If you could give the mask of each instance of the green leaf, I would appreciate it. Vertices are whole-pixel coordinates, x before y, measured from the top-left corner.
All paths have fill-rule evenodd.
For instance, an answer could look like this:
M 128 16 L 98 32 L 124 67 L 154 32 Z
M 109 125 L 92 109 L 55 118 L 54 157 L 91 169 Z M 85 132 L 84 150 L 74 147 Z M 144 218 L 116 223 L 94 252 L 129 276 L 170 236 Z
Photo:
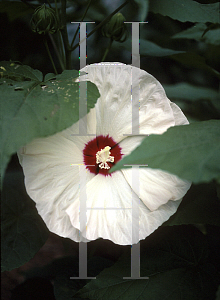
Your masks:
M 172 38 L 177 38 L 182 39 L 182 38 L 186 39 L 190 39 L 201 40 L 203 34 L 207 28 L 206 24 L 204 23 L 198 23 L 189 28 L 173 35 Z
M 184 83 L 180 83 L 173 85 L 163 85 L 164 88 L 169 99 L 174 100 L 186 100 L 190 102 L 194 102 L 200 100 L 204 101 L 204 100 L 213 106 L 213 112 L 215 111 L 215 113 L 220 113 L 220 93 L 217 91 L 210 88 L 203 87 L 199 86 L 194 86 L 190 84 L 186 83 L 182 82 Z M 214 117 L 213 113 L 213 119 L 218 117 Z M 206 109 L 207 111 L 207 106 Z
M 182 99 L 186 100 L 195 101 L 201 99 L 209 99 L 207 100 L 220 98 L 220 93 L 217 91 L 210 88 L 203 87 L 199 86 L 194 86 L 190 84 L 184 82 L 173 85 L 163 85 L 164 88 L 168 97 L 168 98 L 175 99 Z
M 140 39 L 140 55 L 143 56 L 147 56 L 160 57 L 169 56 L 177 54 L 182 54 L 186 52 L 184 51 L 180 51 L 171 49 L 163 48 L 156 44 L 150 41 L 144 40 L 145 39 Z M 113 44 L 112 48 L 116 51 L 124 51 L 125 48 L 127 51 L 131 51 L 131 41 L 128 40 L 124 42 L 118 45 L 119 44 L 113 43 Z
M 11 155 L 17 151 L 21 147 L 36 137 L 43 137 L 54 134 L 70 126 L 79 120 L 79 83 L 74 81 L 80 72 L 74 70 L 65 71 L 59 75 L 48 74 L 44 83 L 41 71 L 34 70 L 27 66 L 23 66 L 8 62 L 0 62 L 0 74 L 2 77 L 0 80 L 1 106 L 1 123 L 2 133 L 0 142 L 2 151 L 1 162 L 1 173 L 3 174 Z M 99 96 L 98 88 L 92 82 L 87 82 L 87 107 L 88 111 L 93 108 Z
M 53 73 L 50 73 L 46 74 L 44 78 L 44 82 L 46 82 L 52 79 L 55 79 L 56 77 L 57 76 Z
M 172 38 L 177 39 L 193 39 L 199 41 L 203 41 L 209 44 L 212 44 L 217 46 L 220 45 L 220 28 L 217 28 L 208 30 L 207 26 L 203 23 L 198 23 L 191 27 L 186 30 L 180 32 L 172 36 Z M 207 29 L 207 33 L 206 31 Z
M 151 135 L 145 138 L 139 146 L 130 154 L 126 156 L 111 169 L 111 172 L 124 168 L 124 165 L 148 165 L 149 168 L 161 169 L 177 175 L 181 178 L 186 179 L 195 183 L 208 182 L 214 179 L 218 179 L 220 175 L 220 124 L 220 120 L 209 120 L 211 121 L 198 122 L 187 125 L 170 127 L 166 132 L 161 135 Z
M 67 259 L 66 267 L 63 263 L 57 271 L 57 273 L 56 277 L 54 281 L 54 292 L 56 299 L 57 300 L 67 300 L 76 299 L 74 296 L 80 288 L 81 288 L 89 281 L 87 280 L 78 279 L 70 280 L 70 277 L 77 277 L 79 276 L 78 269 L 78 261 L 74 264 L 69 263 L 70 259 L 69 262 Z M 88 259 L 88 264 L 87 273 L 89 277 L 94 277 L 98 275 L 104 268 L 110 267 L 113 263 L 113 262 L 109 260 L 102 257 L 92 257 L 89 261 Z
M 215 275 L 216 271 L 208 273 L 207 268 L 209 266 L 207 262 L 207 245 L 205 237 L 199 231 L 192 227 L 182 226 L 184 227 L 171 227 L 161 228 L 151 236 L 145 240 L 147 246 L 141 254 L 141 276 L 144 277 L 148 276 L 150 279 L 130 280 L 122 278 L 131 276 L 130 265 L 130 255 L 124 255 L 116 264 L 100 273 L 95 280 L 91 280 L 87 285 L 80 290 L 77 296 L 97 300 L 113 300 L 117 299 L 124 300 L 143 300 L 147 299 L 151 300 L 164 299 L 176 300 L 179 299 L 196 300 L 206 299 L 212 299 L 216 286 L 216 280 L 210 280 Z
M 134 0 L 138 5 L 139 6 L 140 16 L 140 22 L 144 22 L 147 16 L 148 12 L 149 5 L 149 1 L 147 0 Z
M 185 51 L 180 51 L 164 48 L 163 48 L 152 42 L 142 39 L 140 41 L 140 55 L 145 56 L 152 56 L 159 57 L 168 56 L 181 53 L 185 53 Z
M 220 300 L 220 287 L 219 285 L 218 290 L 216 296 L 216 300 Z
M 39 267 L 35 267 L 29 270 L 24 274 L 26 279 L 37 278 L 45 278 L 53 281 L 54 293 L 56 300 L 68 300 L 72 299 L 78 290 L 84 286 L 87 282 L 86 280 L 82 280 L 70 279 L 70 277 L 79 277 L 79 265 L 78 261 L 79 261 L 77 256 L 64 256 L 57 258 L 53 259 L 50 263 Z
M 187 53 L 183 53 L 177 54 L 172 55 L 171 58 L 179 62 L 185 66 L 183 67 L 196 68 L 206 71 L 220 79 L 220 73 L 212 68 L 208 65 L 206 63 L 205 58 L 197 54 L 188 52 Z
M 65 70 L 61 73 L 63 74 L 55 75 L 50 73 L 46 75 L 44 81 L 47 82 L 48 80 L 55 79 L 55 77 L 58 81 L 59 79 L 61 80 L 67 80 L 71 78 L 77 78 L 79 75 L 79 71 L 75 70 Z M 48 77 L 46 76 L 48 75 Z
M 34 8 L 33 8 L 26 4 L 22 2 L 14 1 L 2 1 L 0 4 L 0 13 L 7 13 L 8 18 L 11 22 L 18 18 L 22 17 L 28 14 L 30 14 L 34 12 Z
M 204 38 L 206 42 L 206 43 L 218 46 L 220 45 L 220 28 L 216 29 L 210 30 L 204 35 Z
M 220 119 L 220 93 L 212 89 L 199 86 L 194 86 L 187 83 L 183 82 L 178 84 L 170 85 L 163 85 L 167 95 L 170 100 L 175 102 L 184 112 L 187 116 L 187 117 L 190 122 L 210 120 L 211 119 Z
M 182 22 L 201 22 L 205 23 L 207 22 L 216 23 L 220 23 L 219 14 L 219 2 L 208 4 L 201 4 L 195 1 L 191 0 L 151 0 L 149 10 L 155 13 L 159 13 L 163 15 Z
M 49 232 L 46 226 L 41 218 L 38 214 L 34 203 L 25 192 L 24 181 L 22 173 L 17 172 L 17 173 L 8 172 L 6 173 L 3 187 L 1 207 L 2 208 L 1 239 L 1 271 L 9 271 L 19 267 L 29 261 L 43 245 L 48 238 Z
M 74 296 L 78 290 L 82 288 L 90 280 L 74 279 L 70 279 L 70 277 L 79 277 L 79 257 L 75 256 L 65 256 L 54 260 L 50 263 L 42 267 L 36 267 L 29 270 L 25 273 L 26 280 L 27 279 L 39 277 L 46 278 L 53 281 L 54 293 L 56 300 L 67 300 L 76 299 Z M 88 260 L 87 265 L 87 273 L 88 277 L 94 277 L 98 275 L 104 268 L 108 268 L 114 264 L 111 260 L 98 256 L 93 256 Z
M 0 74 L 2 78 L 9 78 L 16 81 L 22 81 L 26 80 L 33 81 L 41 81 L 43 80 L 43 76 L 41 72 L 39 70 L 35 70 L 30 67 L 25 65 L 21 65 L 13 62 L 3 61 L 1 62 L 0 63 Z
M 164 226 L 169 226 L 187 224 L 207 224 L 211 225 L 220 226 L 220 202 L 217 196 L 216 187 L 214 183 L 207 184 L 192 185 L 190 189 L 185 196 L 179 207 L 177 211 L 174 215 L 170 217 L 171 218 L 162 225 Z

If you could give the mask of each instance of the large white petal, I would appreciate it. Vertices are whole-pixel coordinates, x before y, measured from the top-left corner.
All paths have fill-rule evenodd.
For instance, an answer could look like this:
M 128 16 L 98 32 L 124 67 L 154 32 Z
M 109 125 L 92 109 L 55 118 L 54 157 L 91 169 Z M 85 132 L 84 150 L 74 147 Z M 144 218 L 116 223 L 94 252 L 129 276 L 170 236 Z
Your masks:
M 110 176 L 104 176 L 100 174 L 96 175 L 92 180 L 90 180 L 86 186 L 86 191 L 87 197 L 86 201 L 87 205 L 87 228 L 83 235 L 89 240 L 94 240 L 100 237 L 107 239 L 109 239 L 118 244 L 129 244 L 131 241 L 131 224 L 130 220 L 131 216 L 130 214 L 132 202 L 132 196 L 131 189 L 121 172 L 116 172 Z M 68 214 L 74 227 L 80 229 L 79 218 L 80 201 L 78 200 L 71 204 L 66 211 Z
M 130 65 L 126 65 L 119 63 L 102 63 L 87 66 L 81 70 L 89 73 L 80 77 L 80 80 L 89 80 L 96 84 L 101 95 L 96 104 L 96 115 L 97 127 L 96 131 L 97 135 L 105 135 L 109 134 L 116 142 L 118 142 L 125 138 L 127 134 L 132 134 L 132 101 L 131 92 L 133 96 L 139 94 L 139 113 L 140 133 L 143 134 L 162 133 L 175 124 L 174 119 L 173 112 L 171 108 L 169 99 L 166 97 L 164 89 L 158 81 L 151 75 L 145 71 Z
M 183 180 L 174 175 L 173 175 L 161 170 L 146 168 L 139 168 L 139 183 L 138 187 L 132 185 L 132 170 L 123 169 L 122 171 L 126 179 L 135 192 L 140 195 L 140 198 L 150 211 L 154 211 L 162 205 L 166 203 L 170 200 L 175 201 L 181 199 L 186 193 L 190 187 L 191 183 L 185 180 Z M 136 136 L 128 137 L 119 143 L 122 150 L 122 154 L 127 155 L 131 153 L 141 142 L 145 137 L 140 135 L 141 136 Z M 173 112 L 174 119 L 175 125 L 183 125 L 188 124 L 188 121 L 178 106 L 170 101 L 170 105 Z
M 188 181 L 180 179 L 176 176 L 160 170 L 153 169 L 147 168 L 139 168 L 139 180 L 138 185 L 132 185 L 132 169 L 123 169 L 122 171 L 127 181 L 134 191 L 136 193 L 140 195 L 140 198 L 150 211 L 154 211 L 158 209 L 161 205 L 165 204 L 170 200 L 175 201 L 181 199 L 185 195 L 191 184 Z
M 175 125 L 184 125 L 189 124 L 189 123 L 187 119 L 179 107 L 174 103 L 170 101 L 171 109 L 172 107 L 175 123 Z
M 88 137 L 74 136 L 78 130 L 78 124 L 76 124 L 66 130 L 49 137 L 36 139 L 24 147 L 20 149 L 18 153 L 19 159 L 24 171 L 26 188 L 29 195 L 36 203 L 37 210 L 51 231 L 59 235 L 70 238 L 79 242 L 79 231 L 73 227 L 68 216 L 65 211 L 68 206 L 77 199 L 79 192 L 79 186 L 80 182 L 79 171 L 80 166 L 83 165 L 83 150 L 86 144 L 92 137 Z M 88 172 L 87 181 L 91 180 L 95 175 Z
M 169 201 L 165 204 L 161 206 L 156 210 L 154 211 L 150 211 L 144 204 L 140 205 L 140 229 L 139 236 L 140 240 L 145 238 L 153 232 L 161 225 L 166 221 L 176 212 L 180 203 L 182 199 L 175 201 Z
M 115 244 L 126 245 L 135 243 L 149 235 L 155 230 L 173 214 L 175 213 L 180 202 L 181 201 L 166 201 L 167 203 L 160 206 L 157 210 L 152 211 L 141 201 L 137 195 L 133 193 L 131 188 L 120 171 L 118 171 L 107 177 L 98 175 L 88 182 L 86 186 L 87 200 L 86 198 L 87 208 L 87 220 L 86 229 L 82 233 L 85 238 L 89 240 L 94 240 L 100 237 L 112 240 Z M 73 226 L 75 228 L 81 229 L 79 221 L 80 202 L 78 198 L 78 201 L 74 201 L 67 209 L 66 211 L 69 216 Z M 135 206 L 140 206 L 136 210 L 135 214 L 140 217 L 132 220 L 132 199 L 135 203 Z M 132 226 L 138 230 L 139 234 L 133 241 L 132 237 Z

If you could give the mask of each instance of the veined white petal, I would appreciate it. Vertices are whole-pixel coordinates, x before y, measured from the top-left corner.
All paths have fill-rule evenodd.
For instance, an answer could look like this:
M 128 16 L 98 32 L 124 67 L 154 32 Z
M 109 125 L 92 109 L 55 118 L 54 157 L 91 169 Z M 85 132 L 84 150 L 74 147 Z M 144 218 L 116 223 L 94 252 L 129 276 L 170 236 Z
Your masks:
M 153 169 L 147 167 L 145 168 L 139 168 L 139 185 L 138 190 L 135 190 L 135 187 L 132 187 L 135 192 L 140 195 L 140 198 L 150 211 L 154 211 L 166 203 L 170 200 L 175 201 L 181 199 L 189 189 L 191 185 L 191 183 L 176 176 L 161 170 Z M 125 138 L 124 140 L 120 142 L 120 146 L 124 155 L 128 155 L 140 144 L 144 137 L 145 136 L 134 136 Z M 170 102 L 171 107 L 173 114 L 175 125 L 183 125 L 188 124 L 188 121 L 182 112 L 176 104 Z M 132 169 L 123 169 L 122 171 L 128 183 L 132 186 Z
M 81 70 L 89 73 L 80 77 L 80 80 L 89 80 L 96 84 L 101 95 L 97 102 L 95 107 L 96 111 L 96 115 L 97 127 L 96 131 L 97 135 L 105 135 L 109 134 L 117 142 L 119 142 L 127 136 L 125 135 L 132 133 L 132 95 L 139 95 L 139 112 L 140 134 L 164 133 L 170 126 L 175 126 L 174 118 L 169 99 L 167 98 L 164 90 L 160 83 L 151 75 L 145 71 L 130 65 L 126 65 L 119 63 L 102 63 L 87 66 Z
M 153 169 L 147 167 L 145 168 L 139 168 L 139 186 L 132 186 L 132 169 L 123 169 L 122 172 L 129 184 L 131 186 L 135 193 L 137 193 L 142 201 L 147 207 L 150 211 L 154 211 L 158 209 L 161 205 L 165 204 L 170 200 L 175 201 L 181 199 L 185 194 L 190 187 L 191 183 L 185 180 L 183 180 L 174 175 L 168 173 L 164 171 Z
M 165 204 L 161 206 L 156 210 L 154 211 L 150 211 L 144 204 L 140 205 L 140 223 L 139 221 L 140 227 L 140 231 L 139 236 L 140 240 L 151 234 L 153 232 L 166 221 L 177 211 L 178 207 L 180 204 L 182 199 L 178 199 L 180 200 L 174 201 L 170 200 Z
M 129 136 L 122 140 L 119 144 L 122 149 L 122 151 L 121 151 L 123 155 L 127 155 L 129 154 L 140 145 L 144 138 L 146 138 L 146 136 L 144 135 L 140 135 L 138 136 Z
M 19 159 L 24 171 L 26 188 L 29 195 L 36 203 L 37 210 L 51 231 L 62 236 L 70 238 L 79 242 L 79 233 L 78 229 L 73 228 L 69 218 L 64 210 L 78 197 L 80 180 L 79 175 L 79 169 L 83 164 L 83 151 L 85 143 L 92 138 L 72 135 L 77 131 L 77 124 L 66 130 L 49 137 L 36 139 L 24 147 L 20 149 L 18 153 Z M 89 172 L 86 180 L 91 180 L 95 175 Z
M 104 176 L 99 174 L 90 180 L 86 186 L 86 191 L 87 197 L 86 201 L 87 209 L 87 226 L 86 233 L 84 230 L 83 235 L 89 240 L 93 240 L 101 237 L 107 239 L 109 239 L 118 244 L 128 244 L 131 240 L 131 223 L 128 219 L 132 216 L 127 212 L 131 211 L 132 199 L 132 191 L 121 172 L 116 172 L 109 176 Z M 66 211 L 69 216 L 74 227 L 80 229 L 79 218 L 80 201 L 78 199 L 69 206 Z
M 88 182 L 86 186 L 87 200 L 86 198 L 87 208 L 87 224 L 82 233 L 85 238 L 89 240 L 94 240 L 100 237 L 112 240 L 115 244 L 125 245 L 135 243 L 149 235 L 155 230 L 173 214 L 175 213 L 179 205 L 180 201 L 167 201 L 156 210 L 152 211 L 141 201 L 137 195 L 133 193 L 130 185 L 126 181 L 124 177 L 120 171 L 118 171 L 107 177 L 98 175 Z M 80 229 L 79 217 L 80 205 L 79 199 L 73 202 L 66 210 L 74 228 Z M 132 219 L 132 201 L 134 201 L 135 205 L 139 205 L 139 219 Z M 139 234 L 134 241 L 132 240 L 132 227 L 138 227 Z
M 174 103 L 170 101 L 170 104 L 173 111 L 175 123 L 175 125 L 184 125 L 189 124 L 188 120 L 187 119 L 179 107 Z

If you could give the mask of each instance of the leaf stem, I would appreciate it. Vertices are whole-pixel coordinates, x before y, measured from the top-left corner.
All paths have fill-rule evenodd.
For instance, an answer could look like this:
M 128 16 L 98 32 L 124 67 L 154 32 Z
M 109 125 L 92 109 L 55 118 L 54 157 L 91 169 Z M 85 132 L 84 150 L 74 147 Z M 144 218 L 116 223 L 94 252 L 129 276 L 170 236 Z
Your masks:
M 49 49 L 46 37 L 44 39 L 44 43 L 49 57 L 53 67 L 56 75 L 59 73 L 57 71 L 53 60 Z
M 111 37 L 109 45 L 106 49 L 102 59 L 101 61 L 102 63 L 105 59 L 112 45 L 113 41 L 113 40 Z

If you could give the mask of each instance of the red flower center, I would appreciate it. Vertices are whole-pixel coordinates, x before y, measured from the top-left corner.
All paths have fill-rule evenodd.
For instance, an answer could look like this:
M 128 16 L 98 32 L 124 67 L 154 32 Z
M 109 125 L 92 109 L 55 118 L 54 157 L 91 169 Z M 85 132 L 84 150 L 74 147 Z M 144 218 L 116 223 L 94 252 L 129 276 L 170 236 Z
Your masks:
M 109 135 L 105 136 L 100 135 L 95 138 L 87 143 L 83 151 L 84 162 L 86 166 L 87 169 L 92 173 L 96 174 L 101 174 L 105 176 L 110 175 L 108 172 L 110 168 L 118 162 L 122 157 L 121 150 L 121 148 L 111 137 L 107 136 Z

